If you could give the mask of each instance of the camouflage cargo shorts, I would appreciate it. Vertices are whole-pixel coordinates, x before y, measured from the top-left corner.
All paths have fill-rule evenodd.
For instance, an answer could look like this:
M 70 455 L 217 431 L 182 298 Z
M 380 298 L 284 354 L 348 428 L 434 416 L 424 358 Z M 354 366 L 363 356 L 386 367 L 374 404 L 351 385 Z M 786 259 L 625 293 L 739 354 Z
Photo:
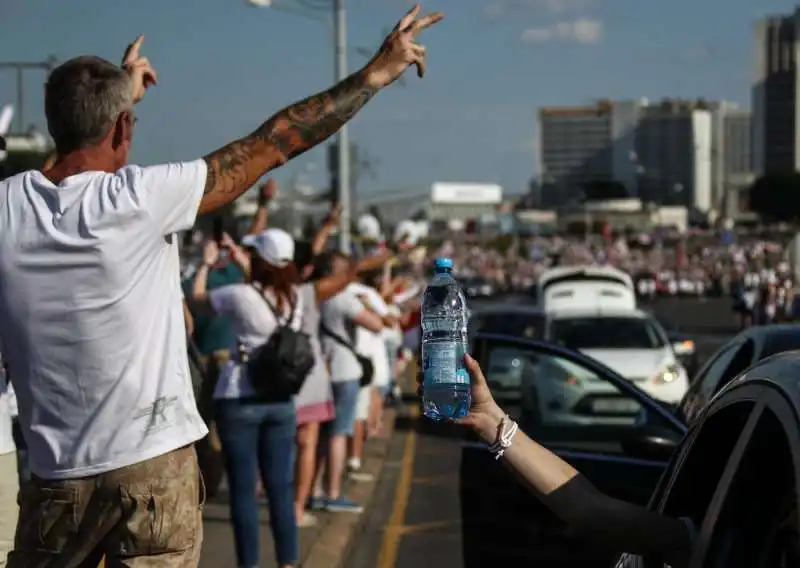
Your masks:
M 65 480 L 45 480 L 34 477 L 23 485 L 20 492 L 20 512 L 14 548 L 9 558 L 8 568 L 96 568 L 102 558 L 106 557 L 106 568 L 131 567 L 194 568 L 198 565 L 202 540 L 202 510 L 204 490 L 194 447 L 188 446 L 146 461 L 96 476 Z

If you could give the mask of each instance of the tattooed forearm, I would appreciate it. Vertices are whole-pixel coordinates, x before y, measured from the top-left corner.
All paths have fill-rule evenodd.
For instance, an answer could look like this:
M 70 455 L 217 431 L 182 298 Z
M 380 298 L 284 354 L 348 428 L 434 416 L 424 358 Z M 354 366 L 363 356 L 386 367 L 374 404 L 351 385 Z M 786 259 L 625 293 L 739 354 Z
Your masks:
M 266 172 L 286 162 L 327 139 L 352 118 L 376 93 L 378 89 L 370 85 L 365 70 L 352 75 L 326 92 L 315 95 L 292 105 L 275 114 L 250 135 L 236 141 L 205 157 L 208 168 L 205 195 L 200 206 L 200 214 L 212 211 L 233 201 L 248 189 Z

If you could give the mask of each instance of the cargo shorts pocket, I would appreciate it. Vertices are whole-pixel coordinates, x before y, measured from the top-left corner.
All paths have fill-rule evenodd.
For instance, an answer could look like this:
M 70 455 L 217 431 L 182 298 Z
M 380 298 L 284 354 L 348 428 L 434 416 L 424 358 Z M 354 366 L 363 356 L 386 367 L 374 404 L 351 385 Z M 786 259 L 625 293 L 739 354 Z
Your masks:
M 54 553 L 61 553 L 78 536 L 78 492 L 71 488 L 50 488 L 38 486 L 36 482 L 30 481 L 23 485 L 19 494 L 20 510 L 15 541 L 15 549 L 21 552 L 29 552 L 36 551 Z
M 198 488 L 195 484 L 192 492 L 181 490 L 172 493 L 165 489 L 159 488 L 147 493 L 127 493 L 123 491 L 122 500 L 125 513 L 125 522 L 121 539 L 121 556 L 138 556 L 181 552 L 191 549 L 195 544 L 198 528 L 202 515 L 198 502 Z

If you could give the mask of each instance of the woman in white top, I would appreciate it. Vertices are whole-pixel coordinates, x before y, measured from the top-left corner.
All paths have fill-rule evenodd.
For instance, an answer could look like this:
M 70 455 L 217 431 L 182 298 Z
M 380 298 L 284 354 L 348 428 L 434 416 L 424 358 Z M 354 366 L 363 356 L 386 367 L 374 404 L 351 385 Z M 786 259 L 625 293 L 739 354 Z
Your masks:
M 266 343 L 279 326 L 287 326 L 300 331 L 303 311 L 302 300 L 296 286 L 297 276 L 294 264 L 294 241 L 288 233 L 279 229 L 270 229 L 251 237 L 243 243 L 251 248 L 250 269 L 252 282 L 234 284 L 207 291 L 208 268 L 216 262 L 219 251 L 213 242 L 206 245 L 203 262 L 194 281 L 193 296 L 194 301 L 208 301 L 216 313 L 231 317 L 237 342 L 230 352 L 239 354 L 222 369 L 214 392 L 216 417 L 230 491 L 230 507 L 239 567 L 249 568 L 259 566 L 259 515 L 256 491 L 258 470 L 267 496 L 278 567 L 287 568 L 295 566 L 299 555 L 299 543 L 293 491 L 296 423 L 295 404 L 291 396 L 266 402 L 255 395 L 246 367 L 240 360 L 245 354 Z

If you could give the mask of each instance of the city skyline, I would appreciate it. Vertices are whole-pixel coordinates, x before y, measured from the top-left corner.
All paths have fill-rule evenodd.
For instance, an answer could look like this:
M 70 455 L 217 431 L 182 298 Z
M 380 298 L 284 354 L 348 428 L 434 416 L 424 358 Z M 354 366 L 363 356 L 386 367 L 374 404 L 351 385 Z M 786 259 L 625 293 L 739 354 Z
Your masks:
M 429 74 L 422 82 L 410 76 L 405 87 L 393 87 L 369 106 L 353 125 L 352 138 L 375 159 L 379 178 L 365 180 L 361 187 L 391 188 L 427 185 L 436 181 L 499 182 L 511 193 L 523 190 L 535 169 L 536 110 L 539 106 L 584 104 L 601 97 L 624 99 L 671 97 L 725 99 L 750 107 L 754 22 L 762 15 L 793 12 L 795 2 L 764 0 L 757 9 L 747 0 L 713 1 L 701 5 L 682 0 L 667 5 L 629 5 L 621 0 L 441 0 L 422 4 L 425 10 L 442 9 L 448 14 L 444 25 L 420 39 L 430 50 Z M 0 38 L 3 59 L 40 60 L 53 54 L 62 59 L 88 52 L 117 60 L 126 43 L 142 31 L 146 34 L 145 51 L 160 72 L 160 83 L 142 104 L 133 159 L 142 163 L 195 158 L 248 131 L 280 107 L 331 84 L 333 58 L 326 28 L 319 23 L 277 12 L 249 7 L 243 1 L 198 0 L 190 10 L 154 0 L 110 6 L 95 0 L 76 0 L 68 6 L 37 0 L 5 0 L 3 20 L 15 22 Z M 375 48 L 382 34 L 411 3 L 401 0 L 375 3 L 348 0 L 351 46 Z M 318 150 L 275 173 L 279 183 L 314 165 L 307 177 L 316 185 L 324 183 L 325 155 Z M 28 120 L 42 127 L 41 75 L 28 77 Z M 0 74 L 0 102 L 14 102 L 13 75 Z M 363 57 L 352 50 L 350 67 L 363 63 Z

